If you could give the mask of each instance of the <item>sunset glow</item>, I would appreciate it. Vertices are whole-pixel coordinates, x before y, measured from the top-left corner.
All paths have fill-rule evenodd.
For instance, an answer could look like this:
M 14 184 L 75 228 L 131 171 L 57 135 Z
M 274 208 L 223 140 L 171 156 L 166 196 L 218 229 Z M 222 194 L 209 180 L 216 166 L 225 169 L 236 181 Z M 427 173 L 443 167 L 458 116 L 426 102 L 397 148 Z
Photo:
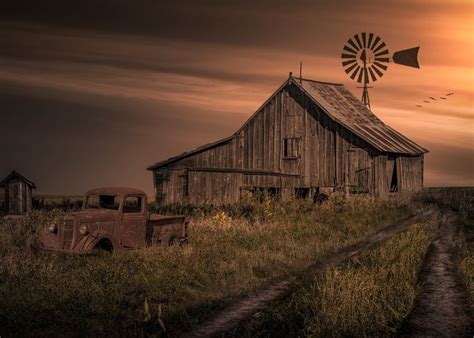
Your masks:
M 348 38 L 359 31 L 373 32 L 382 37 L 391 52 L 421 45 L 419 57 L 421 70 L 390 64 L 386 74 L 369 89 L 373 112 L 386 123 L 429 150 L 425 160 L 425 186 L 474 186 L 474 134 L 474 3 L 470 1 L 366 1 L 356 5 L 346 1 L 300 1 L 293 3 L 264 2 L 260 5 L 226 2 L 222 4 L 189 2 L 188 6 L 161 5 L 150 2 L 134 10 L 132 21 L 122 21 L 131 6 L 120 0 L 119 10 L 112 15 L 92 13 L 84 20 L 70 12 L 68 18 L 59 19 L 55 14 L 37 13 L 23 5 L 0 12 L 0 77 L 2 117 L 0 146 L 4 149 L 0 166 L 0 175 L 15 168 L 39 182 L 39 191 L 54 193 L 82 193 L 85 188 L 98 185 L 127 185 L 139 187 L 150 193 L 152 189 L 151 176 L 145 169 L 147 165 L 231 134 L 282 84 L 290 71 L 298 75 L 300 61 L 303 61 L 303 78 L 342 83 L 359 98 L 361 91 L 341 68 L 340 51 Z M 63 6 L 60 2 L 48 1 L 59 12 Z M 94 6 L 85 4 L 79 13 L 89 11 Z M 446 100 L 438 99 L 450 92 L 456 93 Z M 422 103 L 430 96 L 438 98 L 429 103 Z

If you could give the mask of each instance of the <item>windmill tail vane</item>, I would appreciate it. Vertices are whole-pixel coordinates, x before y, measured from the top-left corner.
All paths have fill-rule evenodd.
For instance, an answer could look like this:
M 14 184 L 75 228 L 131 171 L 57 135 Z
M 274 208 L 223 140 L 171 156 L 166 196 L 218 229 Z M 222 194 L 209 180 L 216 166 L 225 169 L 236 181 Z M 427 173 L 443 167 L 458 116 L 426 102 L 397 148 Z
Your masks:
M 374 82 L 383 76 L 388 67 L 388 63 L 391 62 L 402 65 L 415 68 L 420 68 L 418 61 L 418 57 L 419 47 L 417 47 L 396 51 L 389 57 L 389 51 L 386 45 L 379 36 L 372 33 L 363 32 L 355 35 L 348 39 L 347 43 L 344 45 L 342 55 L 341 53 L 342 65 L 346 73 L 355 81 L 363 84 L 363 88 L 361 102 L 370 109 L 370 101 L 368 91 L 370 82 Z

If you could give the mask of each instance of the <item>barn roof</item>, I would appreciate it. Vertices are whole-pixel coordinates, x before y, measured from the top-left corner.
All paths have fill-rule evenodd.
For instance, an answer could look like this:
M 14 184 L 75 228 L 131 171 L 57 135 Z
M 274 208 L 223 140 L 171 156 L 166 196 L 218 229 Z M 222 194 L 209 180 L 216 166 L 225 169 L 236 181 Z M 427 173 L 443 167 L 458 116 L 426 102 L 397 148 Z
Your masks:
M 4 187 L 8 181 L 9 181 L 14 178 L 17 178 L 23 181 L 34 189 L 36 189 L 36 187 L 34 183 L 30 180 L 26 178 L 14 170 L 0 182 L 0 187 Z
M 184 152 L 176 156 L 168 158 L 167 160 L 161 161 L 147 167 L 148 170 L 152 170 L 166 165 L 172 163 L 181 159 L 198 153 L 226 143 L 230 141 L 231 141 L 234 136 L 235 135 L 230 136 L 211 143 L 209 143 L 193 149 L 187 152 Z
M 418 145 L 384 123 L 366 107 L 351 93 L 341 84 L 333 84 L 304 79 L 294 79 L 294 83 L 303 91 L 335 121 L 345 127 L 380 151 L 384 152 L 415 155 L 423 154 L 429 151 Z
M 312 80 L 295 78 L 290 76 L 288 80 L 284 82 L 270 98 L 265 101 L 262 105 L 247 121 L 237 132 L 230 136 L 212 143 L 206 144 L 189 151 L 163 161 L 150 165 L 147 169 L 152 170 L 166 165 L 195 154 L 226 143 L 232 140 L 235 134 L 239 133 L 250 120 L 278 93 L 289 84 L 294 84 L 303 92 L 332 119 L 364 140 L 378 150 L 382 152 L 412 155 L 421 155 L 429 151 L 420 146 L 384 123 L 366 107 L 350 92 L 341 84 L 331 83 Z

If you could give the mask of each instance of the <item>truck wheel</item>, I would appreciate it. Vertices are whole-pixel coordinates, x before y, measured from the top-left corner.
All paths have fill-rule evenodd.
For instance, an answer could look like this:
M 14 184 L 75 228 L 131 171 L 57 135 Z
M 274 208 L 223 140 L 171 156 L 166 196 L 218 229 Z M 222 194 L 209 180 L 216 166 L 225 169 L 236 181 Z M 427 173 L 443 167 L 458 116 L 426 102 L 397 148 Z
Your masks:
M 175 236 L 172 234 L 165 234 L 162 239 L 161 242 L 161 244 L 165 246 L 169 246 L 177 244 L 177 241 L 176 236 Z
M 96 252 L 105 252 L 112 253 L 113 251 L 113 246 L 111 241 L 107 239 L 102 239 L 94 246 L 93 251 Z

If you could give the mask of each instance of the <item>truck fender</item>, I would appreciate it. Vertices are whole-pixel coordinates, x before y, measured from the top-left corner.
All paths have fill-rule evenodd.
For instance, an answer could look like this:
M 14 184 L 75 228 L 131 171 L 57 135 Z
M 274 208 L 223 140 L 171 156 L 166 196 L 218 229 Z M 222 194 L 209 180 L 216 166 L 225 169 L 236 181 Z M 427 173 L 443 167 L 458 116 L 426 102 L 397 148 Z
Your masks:
M 96 247 L 96 245 L 103 241 L 110 243 L 112 247 L 112 251 L 116 251 L 120 250 L 121 247 L 119 243 L 111 236 L 106 232 L 105 231 L 101 231 L 99 230 L 85 236 L 83 240 L 80 241 L 84 244 L 80 246 L 83 248 L 79 250 L 82 251 L 90 251 Z

